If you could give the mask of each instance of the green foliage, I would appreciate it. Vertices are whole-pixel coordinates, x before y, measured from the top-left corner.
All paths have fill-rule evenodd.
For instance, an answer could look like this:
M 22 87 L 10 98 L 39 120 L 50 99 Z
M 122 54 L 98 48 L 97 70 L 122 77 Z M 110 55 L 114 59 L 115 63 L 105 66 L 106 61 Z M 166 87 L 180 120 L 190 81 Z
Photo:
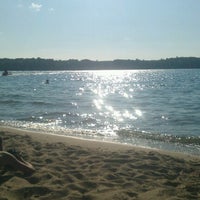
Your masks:
M 175 58 L 170 58 L 158 60 L 141 60 L 137 59 L 135 60 L 125 60 L 103 61 L 81 60 L 69 59 L 71 60 L 55 60 L 51 59 L 33 58 L 20 58 L 12 59 L 4 58 L 0 59 L 0 71 L 7 70 L 12 70 L 16 71 L 21 70 L 95 70 L 118 69 L 170 69 L 193 68 L 200 68 L 200 58 L 192 57 L 177 57 Z

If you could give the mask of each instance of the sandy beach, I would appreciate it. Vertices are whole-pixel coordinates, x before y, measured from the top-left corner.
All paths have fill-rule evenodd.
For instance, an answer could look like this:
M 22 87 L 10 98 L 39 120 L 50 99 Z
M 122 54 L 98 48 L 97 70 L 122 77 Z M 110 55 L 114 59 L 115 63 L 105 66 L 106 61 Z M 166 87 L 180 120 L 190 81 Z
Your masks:
M 93 200 L 109 200 L 113 199 L 118 200 L 139 199 L 143 200 L 154 199 L 171 199 L 175 200 L 182 199 L 200 199 L 200 157 L 196 157 L 182 154 L 166 152 L 148 149 L 137 148 L 132 146 L 77 139 L 73 138 L 19 130 L 4 127 L 0 127 L 0 135 L 3 139 L 4 150 L 6 150 L 14 148 L 22 153 L 23 158 L 29 162 L 36 168 L 36 172 L 29 176 L 25 176 L 20 172 L 4 169 L 0 169 L 0 200 L 31 200 L 35 199 L 48 200 L 54 199 L 59 200 L 72 199 Z

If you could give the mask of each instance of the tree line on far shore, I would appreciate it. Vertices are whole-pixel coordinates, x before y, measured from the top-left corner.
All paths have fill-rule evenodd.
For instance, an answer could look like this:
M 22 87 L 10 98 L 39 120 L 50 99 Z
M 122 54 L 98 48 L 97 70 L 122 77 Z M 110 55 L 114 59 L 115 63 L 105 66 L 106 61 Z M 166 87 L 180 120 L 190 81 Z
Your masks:
M 200 58 L 196 57 L 177 57 L 175 58 L 169 58 L 157 60 L 142 60 L 138 59 L 132 60 L 127 60 L 119 59 L 111 61 L 95 61 L 86 59 L 82 60 L 71 59 L 67 60 L 56 60 L 52 59 L 34 58 L 15 58 L 17 59 L 1 58 L 0 61 L 0 71 L 7 70 L 13 71 L 32 70 L 114 70 L 118 70 L 122 69 L 123 70 L 146 69 L 173 69 L 196 68 L 200 68 Z

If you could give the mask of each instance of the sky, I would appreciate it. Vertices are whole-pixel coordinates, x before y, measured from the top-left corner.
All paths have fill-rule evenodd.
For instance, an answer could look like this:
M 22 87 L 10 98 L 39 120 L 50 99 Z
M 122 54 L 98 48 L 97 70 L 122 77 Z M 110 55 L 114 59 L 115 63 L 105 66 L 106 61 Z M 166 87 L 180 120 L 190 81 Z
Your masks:
M 125 59 L 145 59 L 145 60 L 187 56 L 200 57 L 200 0 L 0 0 L 0 58 L 31 58 L 35 57 L 59 59 L 59 60 L 76 59 L 104 60 Z

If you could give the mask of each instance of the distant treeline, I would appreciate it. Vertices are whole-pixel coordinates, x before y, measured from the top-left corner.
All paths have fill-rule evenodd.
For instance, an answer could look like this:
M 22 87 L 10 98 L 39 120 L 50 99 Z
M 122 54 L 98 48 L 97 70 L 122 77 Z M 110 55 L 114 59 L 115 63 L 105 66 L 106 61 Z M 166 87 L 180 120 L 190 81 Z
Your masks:
M 132 60 L 121 60 L 121 59 L 110 61 L 95 61 L 84 59 L 86 60 L 78 60 L 74 59 L 64 60 L 45 59 L 39 58 L 20 58 L 12 59 L 4 58 L 0 59 L 0 71 L 7 70 L 11 70 L 15 71 L 24 70 L 97 70 L 124 69 L 171 69 L 194 68 L 200 68 L 200 58 L 194 57 L 177 57 L 175 58 L 171 58 L 156 60 L 138 60 L 140 59 Z

